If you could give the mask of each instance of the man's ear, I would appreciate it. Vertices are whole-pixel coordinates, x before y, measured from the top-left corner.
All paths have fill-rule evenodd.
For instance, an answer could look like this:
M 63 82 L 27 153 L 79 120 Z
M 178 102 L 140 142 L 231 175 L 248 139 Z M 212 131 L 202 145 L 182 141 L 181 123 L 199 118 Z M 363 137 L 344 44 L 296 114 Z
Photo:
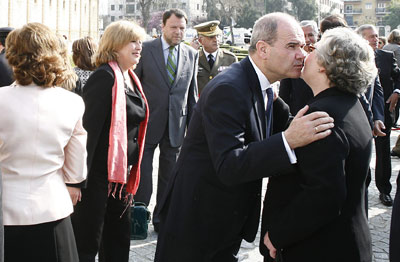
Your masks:
M 258 41 L 256 44 L 256 47 L 257 53 L 262 59 L 266 59 L 267 58 L 269 53 L 270 47 L 267 42 L 262 41 Z

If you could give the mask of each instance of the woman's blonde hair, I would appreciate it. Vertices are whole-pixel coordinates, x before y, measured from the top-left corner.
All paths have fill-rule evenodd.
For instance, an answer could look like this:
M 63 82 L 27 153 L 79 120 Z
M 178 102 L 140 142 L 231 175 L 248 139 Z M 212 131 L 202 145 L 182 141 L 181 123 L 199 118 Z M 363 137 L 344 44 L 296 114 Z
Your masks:
M 61 85 L 64 81 L 70 77 L 70 71 L 66 66 L 60 45 L 60 42 L 56 34 L 51 31 L 48 27 L 40 23 L 28 23 L 21 28 L 12 31 L 6 40 L 6 57 L 9 63 L 13 68 L 15 80 L 22 85 L 28 85 L 34 83 L 39 86 L 46 87 Z
M 121 20 L 112 23 L 107 27 L 99 42 L 99 48 L 97 52 L 93 58 L 95 62 L 96 66 L 117 60 L 117 51 L 121 49 L 131 41 L 144 41 L 146 34 L 143 28 L 136 24 L 137 23 Z

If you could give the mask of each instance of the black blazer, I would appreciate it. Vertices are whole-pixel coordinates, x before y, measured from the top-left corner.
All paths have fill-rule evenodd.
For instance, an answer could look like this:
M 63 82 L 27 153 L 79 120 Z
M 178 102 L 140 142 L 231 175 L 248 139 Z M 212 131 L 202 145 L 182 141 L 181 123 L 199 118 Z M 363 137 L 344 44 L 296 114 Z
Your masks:
M 279 96 L 289 105 L 290 111 L 292 115 L 296 115 L 298 111 L 304 107 L 314 97 L 313 93 L 311 89 L 304 80 L 300 78 L 294 79 L 287 78 L 280 81 Z
M 378 69 L 380 82 L 383 88 L 384 100 L 385 101 L 390 97 L 395 89 L 400 89 L 400 70 L 394 56 L 393 52 L 378 49 L 375 52 L 375 58 L 376 66 Z M 389 104 L 385 103 L 385 112 L 384 110 L 385 117 L 385 126 L 390 129 L 394 123 L 394 112 L 389 112 Z
M 14 82 L 13 71 L 9 64 L 5 56 L 5 49 L 3 49 L 0 53 L 0 87 L 4 86 L 8 86 L 12 84 Z
M 270 178 L 264 204 L 260 249 L 262 254 L 269 257 L 267 249 L 263 243 L 264 234 L 268 231 L 273 244 L 281 253 L 284 262 L 299 261 L 322 262 L 370 262 L 372 258 L 371 238 L 367 221 L 364 202 L 365 198 L 365 182 L 370 164 L 372 136 L 367 119 L 360 103 L 355 95 L 343 93 L 335 88 L 329 88 L 316 96 L 310 103 L 310 112 L 317 111 L 326 111 L 335 121 L 335 126 L 332 130 L 332 134 L 321 140 L 304 147 L 295 150 L 298 161 L 296 172 L 290 175 Z
M 87 148 L 88 158 L 87 156 L 88 175 L 87 180 L 80 185 L 86 187 L 87 181 L 96 177 L 103 181 L 107 181 L 108 169 L 107 170 L 109 139 L 109 133 L 111 121 L 112 103 L 112 89 L 115 77 L 112 69 L 108 64 L 104 64 L 94 71 L 89 78 L 83 89 L 83 97 L 85 104 L 85 112 L 83 118 L 83 125 L 88 133 Z M 138 115 L 136 105 L 131 103 L 132 99 L 127 99 L 127 114 L 128 164 L 132 165 L 137 162 L 138 152 L 138 144 L 137 140 L 138 128 L 134 122 L 139 122 L 135 119 Z M 136 99 L 142 99 L 135 92 L 129 91 L 127 95 Z M 144 116 L 145 111 L 139 113 Z
M 160 217 L 161 221 L 155 261 L 193 262 L 200 261 L 209 261 L 213 254 L 217 249 L 243 238 L 250 242 L 254 240 L 258 228 L 260 213 L 262 178 L 280 173 L 293 171 L 280 133 L 265 139 L 265 108 L 258 77 L 248 57 L 218 75 L 207 84 L 194 110 L 181 152 L 160 206 Z M 274 130 L 286 128 L 289 116 L 289 109 L 279 97 L 274 103 Z

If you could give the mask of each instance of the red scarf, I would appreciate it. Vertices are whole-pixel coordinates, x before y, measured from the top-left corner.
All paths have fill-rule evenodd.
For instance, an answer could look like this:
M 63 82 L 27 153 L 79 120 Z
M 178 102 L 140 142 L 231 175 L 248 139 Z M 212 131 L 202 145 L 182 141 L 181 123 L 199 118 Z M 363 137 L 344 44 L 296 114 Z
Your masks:
M 136 195 L 140 180 L 140 166 L 143 154 L 145 137 L 149 114 L 148 105 L 140 81 L 132 69 L 127 70 L 134 81 L 144 101 L 146 109 L 145 119 L 140 124 L 138 137 L 139 155 L 138 162 L 131 168 L 128 182 L 127 179 L 127 133 L 126 110 L 126 98 L 123 75 L 116 61 L 112 61 L 108 63 L 114 72 L 115 79 L 112 91 L 112 112 L 109 138 L 108 159 L 108 170 L 109 192 L 111 194 L 112 184 L 127 184 L 126 191 L 128 196 Z M 112 193 L 114 197 L 118 185 L 114 185 L 114 192 Z M 120 196 L 121 199 L 122 186 L 121 185 Z

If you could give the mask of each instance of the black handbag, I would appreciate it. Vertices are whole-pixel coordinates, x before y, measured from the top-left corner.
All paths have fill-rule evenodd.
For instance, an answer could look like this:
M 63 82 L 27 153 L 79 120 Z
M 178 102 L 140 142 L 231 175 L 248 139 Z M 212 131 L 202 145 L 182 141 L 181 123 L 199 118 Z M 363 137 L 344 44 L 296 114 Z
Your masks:
M 131 214 L 131 230 L 130 239 L 133 240 L 143 240 L 147 238 L 148 234 L 148 225 L 151 219 L 151 214 L 147 207 L 144 203 L 138 202 L 134 202 L 133 207 L 132 205 L 130 210 Z

